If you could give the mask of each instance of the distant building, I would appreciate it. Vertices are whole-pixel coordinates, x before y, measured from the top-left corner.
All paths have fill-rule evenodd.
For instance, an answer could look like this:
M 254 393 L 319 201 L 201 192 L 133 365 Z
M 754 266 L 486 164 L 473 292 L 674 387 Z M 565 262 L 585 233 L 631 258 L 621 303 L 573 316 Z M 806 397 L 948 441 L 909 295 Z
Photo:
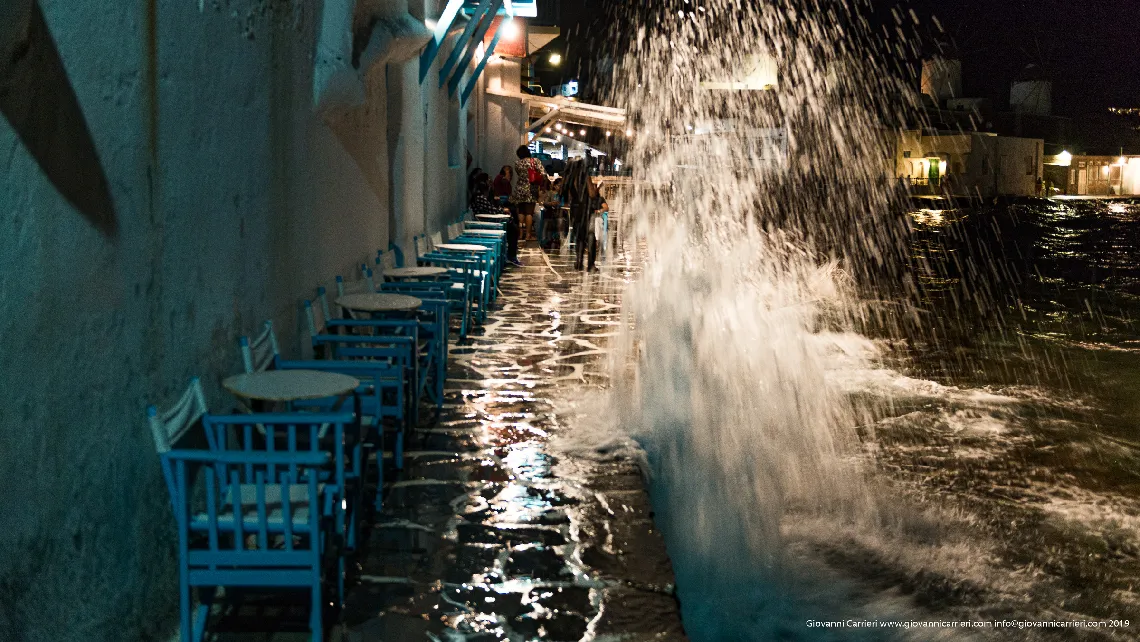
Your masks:
M 895 176 L 915 193 L 922 194 L 948 193 L 953 195 L 990 197 L 997 196 L 1031 196 L 1037 194 L 1038 179 L 1043 176 L 1044 144 L 1042 140 L 999 136 L 995 134 L 976 132 L 953 133 L 949 132 L 925 133 L 918 131 L 906 131 L 899 134 L 895 158 Z
M 1113 156 L 1071 155 L 1064 153 L 1045 160 L 1053 168 L 1057 168 L 1049 174 L 1060 178 L 1056 186 L 1059 193 L 1077 196 L 1140 196 L 1140 156 Z

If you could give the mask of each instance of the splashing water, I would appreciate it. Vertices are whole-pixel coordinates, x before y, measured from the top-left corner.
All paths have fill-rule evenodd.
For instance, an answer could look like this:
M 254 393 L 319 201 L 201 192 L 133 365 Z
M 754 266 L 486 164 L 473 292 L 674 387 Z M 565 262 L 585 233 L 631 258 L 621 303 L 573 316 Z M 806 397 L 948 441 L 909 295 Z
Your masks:
M 873 345 L 851 331 L 858 314 L 857 280 L 878 272 L 897 251 L 898 231 L 887 217 L 895 195 L 883 179 L 884 160 L 890 156 L 881 117 L 893 108 L 882 98 L 899 94 L 890 74 L 859 48 L 863 37 L 858 16 L 844 3 L 740 2 L 721 0 L 696 5 L 683 1 L 639 28 L 620 72 L 614 97 L 626 107 L 634 129 L 629 157 L 639 183 L 625 211 L 638 213 L 634 234 L 648 250 L 643 275 L 623 297 L 632 329 L 623 335 L 615 367 L 633 371 L 616 388 L 617 413 L 647 448 L 655 477 L 655 502 L 677 569 L 682 603 L 693 639 L 770 639 L 776 631 L 792 629 L 805 605 L 784 598 L 796 572 L 785 565 L 782 530 L 787 515 L 854 525 L 875 521 L 875 511 L 858 462 L 859 444 L 854 427 L 865 423 L 869 411 L 853 403 L 830 374 L 843 355 L 874 353 Z M 766 91 L 724 91 L 701 84 L 731 82 L 750 70 L 771 71 L 779 69 Z
M 1062 496 L 1041 490 L 1043 510 L 993 502 L 985 496 L 1027 486 L 1026 476 L 1063 477 L 1001 463 L 1030 451 L 1035 439 L 1073 427 L 1072 414 L 1088 412 L 1084 404 L 1029 385 L 965 388 L 904 375 L 895 348 L 899 337 L 935 343 L 934 330 L 924 337 L 915 303 L 929 296 L 930 284 L 910 272 L 914 231 L 890 179 L 891 138 L 909 111 L 907 79 L 892 61 L 914 55 L 902 13 L 895 13 L 897 40 L 873 34 L 863 0 L 669 1 L 630 10 L 621 30 L 637 24 L 616 72 L 612 102 L 627 108 L 632 131 L 626 156 L 636 178 L 624 204 L 643 271 L 622 296 L 626 320 L 613 353 L 614 388 L 606 413 L 647 450 L 657 517 L 673 557 L 687 630 L 693 640 L 892 639 L 882 629 L 827 631 L 805 627 L 807 620 L 880 619 L 1059 617 L 1079 613 L 1111 617 L 1111 606 L 1137 603 L 1128 571 L 1081 604 L 1065 598 L 1099 582 L 1085 565 L 1088 532 L 1070 537 L 1048 514 L 1077 514 L 1095 503 L 1125 514 L 1134 501 L 1073 489 Z M 1002 637 L 994 632 L 903 631 L 905 639 Z M 943 503 L 922 486 L 985 488 Z M 1109 547 L 1124 548 L 1114 515 L 1097 526 Z M 1019 525 L 1027 522 L 1052 528 L 1046 535 Z M 738 90 L 764 84 L 764 91 Z

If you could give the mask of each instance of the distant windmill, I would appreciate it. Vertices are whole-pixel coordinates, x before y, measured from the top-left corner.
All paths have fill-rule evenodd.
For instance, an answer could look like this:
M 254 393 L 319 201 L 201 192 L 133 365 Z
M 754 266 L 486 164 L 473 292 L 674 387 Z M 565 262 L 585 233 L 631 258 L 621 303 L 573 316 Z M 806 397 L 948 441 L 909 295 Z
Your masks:
M 1050 60 L 1056 45 L 1051 45 L 1048 51 L 1042 48 L 1041 39 L 1035 36 L 1032 49 L 1022 48 L 1021 52 L 1029 62 L 1012 84 L 1010 98 L 1012 111 L 1019 113 L 1046 116 L 1052 115 L 1052 78 Z

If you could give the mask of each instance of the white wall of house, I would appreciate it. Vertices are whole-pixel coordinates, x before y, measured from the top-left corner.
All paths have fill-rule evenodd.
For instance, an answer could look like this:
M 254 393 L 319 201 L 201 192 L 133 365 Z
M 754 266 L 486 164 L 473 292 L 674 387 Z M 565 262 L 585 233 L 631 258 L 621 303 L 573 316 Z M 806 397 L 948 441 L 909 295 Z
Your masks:
M 520 99 L 493 95 L 497 91 L 520 92 L 521 66 L 517 60 L 496 58 L 490 61 L 486 69 L 483 88 L 484 100 L 480 101 L 477 125 L 478 151 L 475 162 L 493 177 L 503 165 L 512 165 L 517 160 L 516 151 L 523 142 L 529 111 Z
M 1010 137 L 997 137 L 997 165 L 997 195 L 1031 196 L 1036 194 L 1037 179 L 1043 176 L 1044 144 L 1042 140 Z
M 39 1 L 50 38 L 34 45 L 58 50 L 64 73 L 44 78 L 45 88 L 64 99 L 73 91 L 97 159 L 73 170 L 106 177 L 105 190 L 113 208 L 105 221 L 92 216 L 92 202 L 70 200 L 25 141 L 49 138 L 58 127 L 0 118 L 0 322 L 0 388 L 6 393 L 0 420 L 0 622 L 0 639 L 101 641 L 166 638 L 176 618 L 173 522 L 144 412 L 148 403 L 169 404 L 196 375 L 202 378 L 212 410 L 226 413 L 234 402 L 220 391 L 220 380 L 240 370 L 236 339 L 273 319 L 287 355 L 301 354 L 300 303 L 339 274 L 347 276 L 394 240 L 405 246 L 413 234 L 436 230 L 462 207 L 467 146 L 467 112 L 430 78 L 420 85 L 418 55 L 429 35 L 422 21 L 437 16 L 442 1 L 409 0 L 288 0 L 231 2 L 232 10 L 194 2 Z M 518 142 L 521 106 L 496 103 L 476 140 L 483 163 L 501 163 Z M 376 24 L 358 67 L 352 66 L 353 25 Z M 47 153 L 67 163 L 84 140 L 74 139 Z M 32 64 L 6 55 L 0 59 L 0 77 L 6 66 Z M 489 115 L 478 93 L 467 108 Z
M 982 133 L 970 133 L 935 135 L 922 135 L 913 131 L 899 133 L 895 161 L 897 178 L 909 180 L 912 185 L 926 185 L 930 165 L 935 162 L 945 165 L 945 171 L 940 173 L 940 183 L 937 188 L 957 195 L 996 196 L 1028 196 L 1036 194 L 1036 181 L 1043 173 L 1043 140 L 1005 137 Z

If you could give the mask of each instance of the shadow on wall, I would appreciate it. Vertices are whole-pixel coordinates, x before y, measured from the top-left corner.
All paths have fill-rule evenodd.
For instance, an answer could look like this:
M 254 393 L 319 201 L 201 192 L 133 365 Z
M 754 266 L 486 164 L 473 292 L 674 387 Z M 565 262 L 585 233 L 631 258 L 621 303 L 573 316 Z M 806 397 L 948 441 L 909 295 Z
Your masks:
M 107 179 L 78 101 L 38 3 L 33 0 L 0 0 L 0 110 L 51 183 L 96 229 L 112 239 L 117 235 L 118 225 Z

